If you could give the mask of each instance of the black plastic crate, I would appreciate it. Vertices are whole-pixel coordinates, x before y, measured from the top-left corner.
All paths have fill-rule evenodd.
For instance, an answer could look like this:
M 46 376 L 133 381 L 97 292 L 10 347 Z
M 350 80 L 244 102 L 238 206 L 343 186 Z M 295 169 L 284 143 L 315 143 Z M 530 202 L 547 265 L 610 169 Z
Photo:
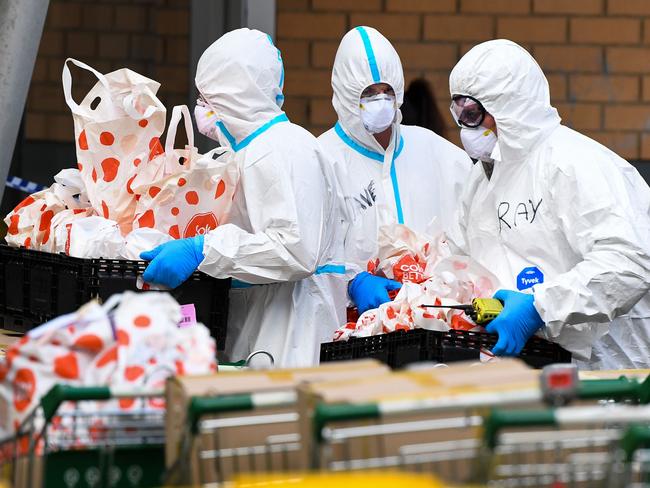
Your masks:
M 373 357 L 396 369 L 419 361 L 432 361 L 446 363 L 467 360 L 478 360 L 481 348 L 491 349 L 496 343 L 497 336 L 483 332 L 473 332 L 454 330 L 443 332 L 419 329 L 408 331 L 401 331 L 364 338 L 351 338 L 347 342 L 341 341 L 321 344 L 320 361 L 324 362 Z M 519 357 L 532 367 L 540 368 L 548 364 L 571 362 L 571 354 L 558 345 L 533 336 L 528 342 Z M 382 345 L 382 354 L 377 354 L 378 344 Z
M 94 297 L 104 301 L 114 294 L 128 290 L 139 291 L 136 286 L 137 276 L 143 273 L 147 263 L 143 261 L 74 258 L 68 256 L 0 245 L 0 314 L 3 329 L 24 332 L 62 314 L 73 312 Z M 217 342 L 217 349 L 224 349 L 227 329 L 229 280 L 220 280 L 196 271 L 185 283 L 170 292 L 180 304 L 194 304 L 198 321 L 206 325 Z

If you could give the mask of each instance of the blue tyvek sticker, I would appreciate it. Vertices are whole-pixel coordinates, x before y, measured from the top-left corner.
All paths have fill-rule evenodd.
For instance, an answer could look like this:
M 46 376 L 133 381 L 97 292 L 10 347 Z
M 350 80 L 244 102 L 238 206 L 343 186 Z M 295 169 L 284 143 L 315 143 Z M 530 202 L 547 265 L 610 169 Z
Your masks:
M 517 289 L 522 290 L 530 288 L 536 285 L 544 282 L 544 275 L 540 269 L 534 266 L 524 268 L 517 276 Z

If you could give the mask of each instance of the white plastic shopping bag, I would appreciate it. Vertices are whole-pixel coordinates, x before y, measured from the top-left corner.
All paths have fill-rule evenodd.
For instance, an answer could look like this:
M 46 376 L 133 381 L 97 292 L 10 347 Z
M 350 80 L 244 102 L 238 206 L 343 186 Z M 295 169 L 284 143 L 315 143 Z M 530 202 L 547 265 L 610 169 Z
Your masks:
M 148 227 L 159 230 L 175 239 L 191 237 L 209 232 L 222 223 L 228 217 L 239 175 L 236 162 L 229 151 L 222 148 L 216 149 L 200 157 L 194 145 L 193 132 L 189 110 L 186 106 L 176 106 L 173 111 L 165 143 L 165 153 L 149 163 L 147 168 L 133 181 L 132 188 L 138 196 L 134 229 Z M 173 149 L 177 125 L 183 117 L 189 145 L 184 149 Z
M 165 127 L 166 109 L 155 95 L 160 84 L 128 69 L 122 69 L 104 75 L 82 62 L 68 58 L 64 65 L 62 77 L 65 99 L 73 114 L 78 163 L 91 205 L 100 216 L 117 221 L 124 235 L 131 231 L 136 202 L 134 193 L 128 189 L 140 166 L 164 151 L 159 139 Z M 79 105 L 72 98 L 72 79 L 68 62 L 92 73 L 98 80 Z

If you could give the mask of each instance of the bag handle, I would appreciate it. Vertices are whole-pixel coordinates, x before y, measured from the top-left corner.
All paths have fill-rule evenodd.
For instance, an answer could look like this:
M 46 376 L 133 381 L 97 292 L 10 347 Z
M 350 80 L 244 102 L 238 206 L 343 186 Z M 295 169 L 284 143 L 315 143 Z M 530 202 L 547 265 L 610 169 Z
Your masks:
M 64 63 L 62 74 L 62 82 L 65 99 L 67 104 L 73 113 L 78 114 L 82 114 L 88 110 L 82 110 L 82 107 L 73 100 L 71 91 L 72 87 L 72 78 L 70 70 L 68 66 L 68 61 L 80 68 L 90 72 L 95 75 L 106 91 L 106 95 L 110 98 L 111 96 L 109 83 L 106 77 L 95 69 L 84 63 L 73 58 L 67 58 Z
M 152 97 L 144 91 L 142 85 L 137 85 L 132 92 L 123 99 L 123 109 L 132 119 L 136 120 L 147 119 L 158 109 L 154 104 L 150 104 L 147 108 L 144 113 L 141 113 L 136 110 L 136 102 L 138 97 L 143 95 L 153 101 Z
M 173 108 L 172 114 L 169 125 L 165 142 L 165 153 L 170 154 L 173 152 L 175 139 L 176 138 L 177 128 L 182 116 L 183 119 L 189 147 L 194 147 L 194 135 L 190 112 L 186 105 L 178 105 Z

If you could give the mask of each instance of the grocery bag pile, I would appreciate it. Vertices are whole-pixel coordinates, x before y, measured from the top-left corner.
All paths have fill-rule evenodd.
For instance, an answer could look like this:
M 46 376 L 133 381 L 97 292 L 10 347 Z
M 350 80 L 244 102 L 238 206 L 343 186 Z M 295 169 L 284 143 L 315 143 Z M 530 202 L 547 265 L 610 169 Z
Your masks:
M 444 308 L 428 308 L 421 305 L 451 305 L 470 304 L 473 298 L 492 296 L 498 285 L 497 278 L 485 268 L 468 257 L 453 254 L 444 233 L 439 233 L 436 238 L 419 234 L 402 224 L 384 225 L 378 231 L 378 257 L 368 263 L 368 272 L 401 282 L 402 287 L 394 300 L 363 313 L 356 322 L 350 322 L 337 329 L 334 335 L 334 341 L 347 340 L 351 337 L 364 337 L 396 331 L 418 328 L 441 331 L 456 329 L 473 331 L 482 329 L 460 310 Z
M 216 371 L 215 342 L 206 327 L 200 324 L 184 328 L 177 327 L 181 317 L 181 307 L 169 294 L 125 292 L 111 297 L 103 306 L 92 301 L 74 313 L 59 317 L 28 332 L 23 338 L 8 349 L 4 360 L 0 360 L 0 438 L 13 432 L 34 409 L 42 397 L 55 385 L 61 383 L 76 386 L 109 386 L 116 389 L 127 390 L 139 389 L 143 390 L 162 389 L 169 375 L 188 375 L 207 374 Z M 73 405 L 64 404 L 59 413 L 65 413 L 66 409 L 94 413 L 150 409 L 159 410 L 165 407 L 161 398 L 150 398 L 144 406 L 133 397 L 105 402 L 80 402 Z M 92 423 L 94 435 L 111 426 L 101 424 L 110 416 L 98 416 Z M 52 426 L 61 432 L 71 427 L 60 419 Z
M 194 135 L 189 111 L 186 106 L 174 106 L 164 145 L 160 139 L 165 128 L 166 110 L 156 95 L 160 84 L 128 69 L 121 69 L 105 75 L 74 59 L 67 59 L 63 69 L 63 90 L 74 120 L 77 161 L 77 168 L 63 170 L 56 177 L 52 186 L 25 199 L 5 219 L 8 226 L 7 241 L 10 245 L 86 258 L 115 258 L 138 259 L 141 251 L 148 250 L 166 241 L 203 234 L 217 227 L 228 216 L 238 178 L 238 170 L 231 153 L 221 147 L 201 156 L 194 145 Z M 72 81 L 69 62 L 92 73 L 98 81 L 79 105 L 71 96 Z M 181 149 L 174 148 L 176 130 L 182 118 L 189 145 Z

